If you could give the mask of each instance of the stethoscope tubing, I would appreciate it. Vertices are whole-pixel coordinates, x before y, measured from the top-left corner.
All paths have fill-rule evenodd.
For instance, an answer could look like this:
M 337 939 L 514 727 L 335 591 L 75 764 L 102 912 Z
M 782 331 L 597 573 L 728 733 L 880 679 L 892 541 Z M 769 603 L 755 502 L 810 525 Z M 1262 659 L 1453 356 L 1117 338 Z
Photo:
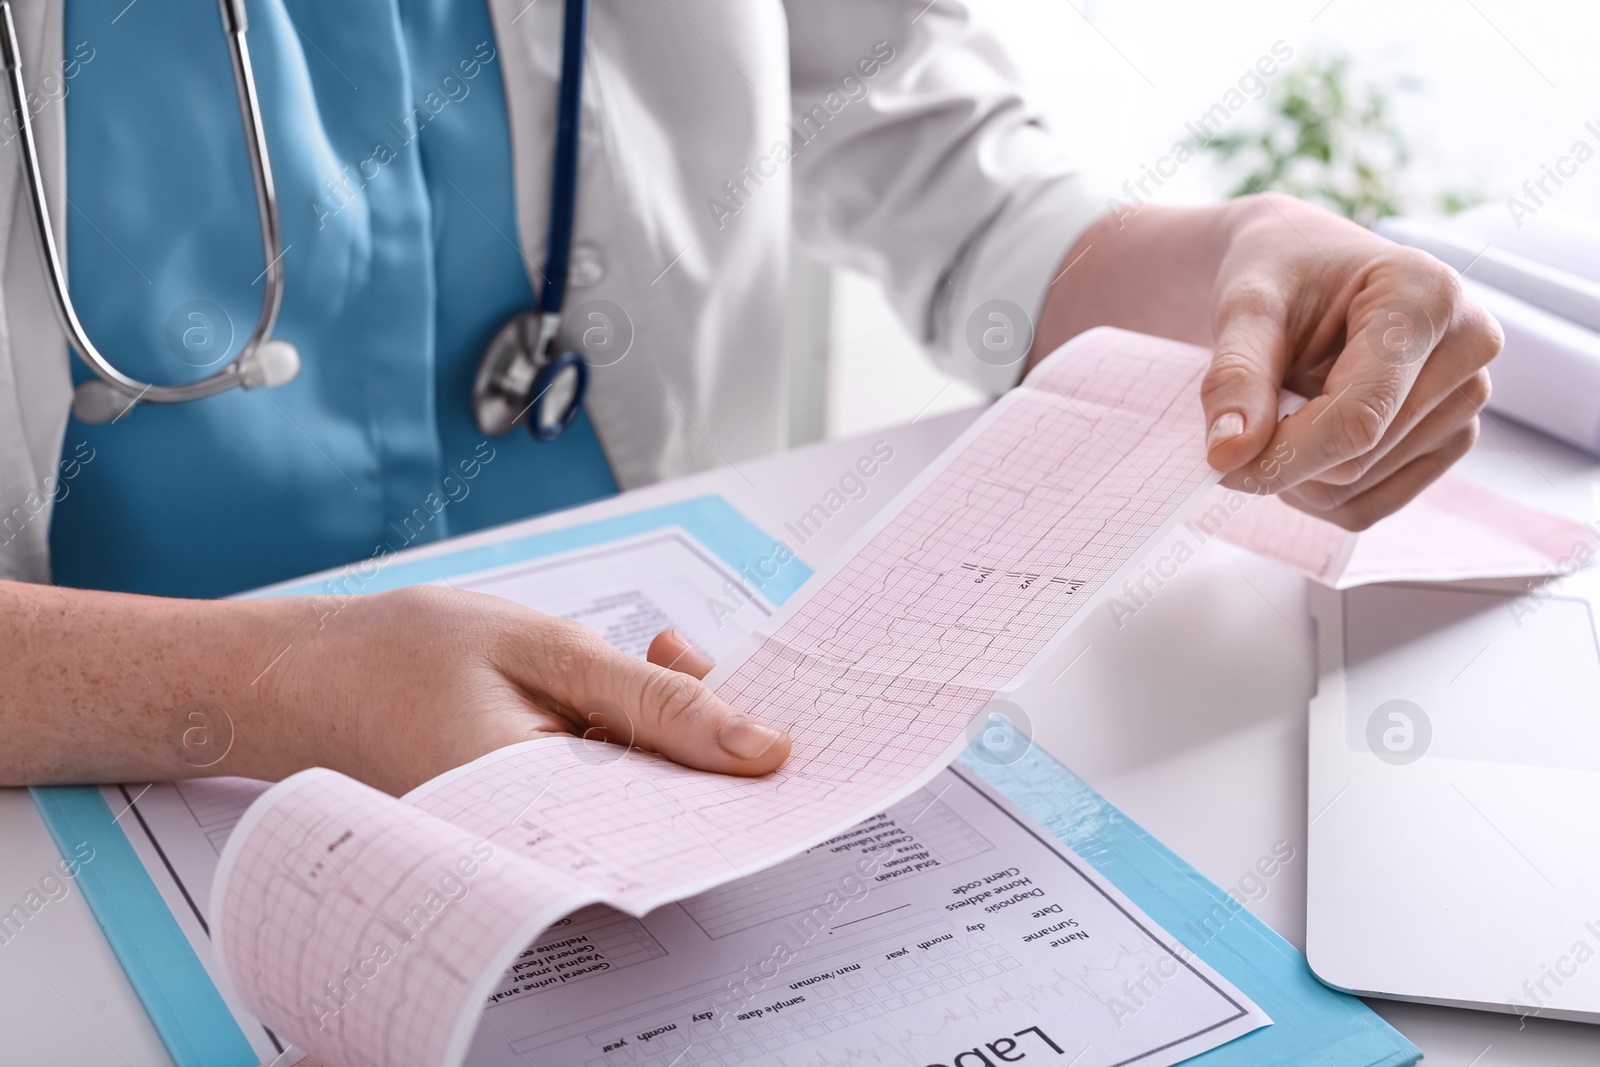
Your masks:
M 212 396 L 234 388 L 258 388 L 292 379 L 300 364 L 292 346 L 271 337 L 282 306 L 284 290 L 282 233 L 268 147 L 248 48 L 245 0 L 219 0 L 253 180 L 265 267 L 257 281 L 265 281 L 259 315 L 239 354 L 220 370 L 193 382 L 165 385 L 141 381 L 119 370 L 92 342 L 75 308 L 57 244 L 29 108 L 11 0 L 0 0 L 0 54 L 19 131 L 23 168 L 55 313 L 68 340 L 96 379 L 80 387 L 74 406 L 80 417 L 92 422 L 113 420 L 138 403 L 175 404 Z M 573 422 L 588 390 L 587 366 L 573 353 L 550 354 L 550 345 L 560 321 L 575 224 L 584 49 L 587 31 L 588 0 L 564 0 L 562 51 L 545 267 L 536 311 L 523 313 L 540 321 L 534 349 L 486 355 L 474 391 L 475 419 L 484 427 L 486 409 L 505 415 L 509 400 L 537 438 L 550 440 Z M 567 406 L 550 419 L 538 409 L 560 371 L 572 374 L 573 389 Z M 520 392 L 535 380 L 544 386 L 531 394 Z M 503 432 L 502 417 L 490 432 Z
M 584 46 L 587 29 L 588 0 L 565 0 L 563 19 L 562 63 L 558 94 L 558 114 L 554 145 L 545 267 L 539 309 L 542 314 L 558 314 L 563 306 L 573 232 L 575 224 Z
M 218 371 L 194 382 L 172 385 L 146 383 L 121 372 L 93 344 L 75 310 L 54 235 L 41 166 L 26 99 L 19 45 L 10 0 L 0 0 L 0 55 L 10 90 L 13 114 L 19 129 L 23 168 L 30 195 L 33 218 L 49 279 L 54 308 L 62 327 L 79 356 L 102 383 L 131 400 L 141 403 L 180 403 L 211 396 L 236 387 L 252 388 L 264 384 L 252 362 L 259 348 L 270 339 L 283 300 L 282 237 L 266 139 L 246 41 L 247 19 L 243 0 L 218 0 L 233 63 L 235 85 L 251 163 L 265 263 L 262 307 L 256 323 L 239 355 Z
M 552 352 L 551 346 L 560 327 L 575 221 L 579 162 L 584 48 L 587 31 L 588 0 L 564 0 L 556 128 L 553 142 L 546 253 L 536 309 L 519 313 L 494 339 L 480 366 L 473 392 L 474 419 L 481 430 L 491 435 L 503 434 L 520 421 L 537 440 L 552 440 L 574 422 L 588 390 L 589 368 L 580 355 L 572 351 Z M 566 406 L 546 417 L 547 396 L 566 400 Z M 570 374 L 571 392 L 553 390 L 558 375 Z

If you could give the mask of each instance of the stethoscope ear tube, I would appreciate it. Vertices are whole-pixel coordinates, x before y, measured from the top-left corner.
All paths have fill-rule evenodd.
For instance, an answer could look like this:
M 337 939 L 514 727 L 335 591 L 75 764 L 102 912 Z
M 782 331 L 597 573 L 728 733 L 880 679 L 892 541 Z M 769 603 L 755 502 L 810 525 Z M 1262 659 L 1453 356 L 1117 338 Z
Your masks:
M 285 341 L 269 339 L 239 358 L 239 388 L 248 389 L 271 388 L 293 380 L 300 368 L 300 359 L 294 346 Z M 82 384 L 75 390 L 72 408 L 74 415 L 82 422 L 93 425 L 103 424 L 117 421 L 141 401 L 141 395 L 131 395 L 96 378 Z
M 218 371 L 197 381 L 176 385 L 146 383 L 122 373 L 93 345 L 75 310 L 56 243 L 24 82 L 19 44 L 10 0 L 0 0 L 0 58 L 4 64 L 34 223 L 57 317 L 70 344 L 97 379 L 81 386 L 74 400 L 74 412 L 85 421 L 113 421 L 137 403 L 176 403 L 208 397 L 232 388 L 262 388 L 292 379 L 300 366 L 298 356 L 287 342 L 269 340 L 283 297 L 281 230 L 265 137 L 246 39 L 246 22 L 242 0 L 218 0 L 230 47 L 236 87 L 252 167 L 265 262 L 263 302 L 257 322 L 239 355 Z

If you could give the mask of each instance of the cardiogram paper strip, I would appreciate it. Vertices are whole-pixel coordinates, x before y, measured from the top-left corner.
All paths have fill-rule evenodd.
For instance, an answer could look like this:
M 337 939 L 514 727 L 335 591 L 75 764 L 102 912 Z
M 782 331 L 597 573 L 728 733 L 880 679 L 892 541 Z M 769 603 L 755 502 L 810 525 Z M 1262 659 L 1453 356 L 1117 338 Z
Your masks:
M 761 780 L 736 779 L 690 770 L 647 755 L 552 738 L 504 749 L 429 782 L 399 802 L 329 770 L 306 772 L 278 784 L 251 807 L 224 851 L 211 905 L 220 961 L 247 1004 L 302 1047 L 335 1064 L 459 1063 L 479 1018 L 478 1008 L 511 959 L 541 928 L 583 903 L 600 900 L 636 915 L 778 862 L 882 809 L 924 784 L 964 747 L 966 729 L 997 689 L 1019 679 L 1217 479 L 1205 462 L 1198 384 L 1210 355 L 1202 349 L 1105 328 L 1083 335 L 1049 358 L 975 423 L 707 681 L 720 695 L 794 736 L 793 756 L 781 770 Z
M 1204 500 L 1191 525 L 1259 554 L 1277 560 L 1336 590 L 1394 581 L 1456 581 L 1480 578 L 1564 575 L 1589 561 L 1600 544 L 1600 530 L 1504 497 L 1449 473 L 1421 492 L 1409 505 L 1358 534 L 1297 510 L 1276 497 L 1251 497 L 1217 488 Z

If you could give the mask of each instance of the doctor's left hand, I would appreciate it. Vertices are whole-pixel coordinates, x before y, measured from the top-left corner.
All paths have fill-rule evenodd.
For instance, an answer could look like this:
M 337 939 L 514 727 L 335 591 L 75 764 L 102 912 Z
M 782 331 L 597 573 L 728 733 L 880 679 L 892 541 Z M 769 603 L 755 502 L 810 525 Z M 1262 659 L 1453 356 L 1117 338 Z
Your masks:
M 1267 194 L 1202 208 L 1149 204 L 1105 216 L 1083 233 L 1050 289 L 1031 355 L 1037 360 L 1077 333 L 1096 325 L 1113 325 L 1208 346 L 1214 357 L 1201 386 L 1210 460 L 1230 489 L 1277 493 L 1297 508 L 1352 530 L 1364 529 L 1409 502 L 1473 446 L 1491 386 L 1486 366 L 1503 343 L 1498 323 L 1464 293 L 1456 273 L 1426 253 L 1399 246 L 1330 211 L 1284 195 Z M 1280 385 L 1306 396 L 1308 404 L 1280 422 L 1276 415 Z

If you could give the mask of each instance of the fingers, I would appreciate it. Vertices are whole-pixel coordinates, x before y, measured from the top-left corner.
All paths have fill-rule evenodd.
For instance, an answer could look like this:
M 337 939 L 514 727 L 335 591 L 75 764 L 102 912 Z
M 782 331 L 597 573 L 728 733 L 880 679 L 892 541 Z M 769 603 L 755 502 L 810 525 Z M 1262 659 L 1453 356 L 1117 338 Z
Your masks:
M 512 679 L 545 698 L 582 735 L 653 750 L 684 765 L 722 773 L 751 776 L 769 773 L 783 763 L 790 752 L 789 735 L 742 712 L 719 698 L 692 673 L 702 665 L 698 652 L 672 649 L 681 670 L 638 659 L 616 650 L 587 627 L 539 615 L 537 624 L 505 653 L 503 668 Z M 663 650 L 669 646 L 658 637 Z
M 1368 489 L 1329 509 L 1318 508 L 1308 503 L 1303 489 L 1293 489 L 1283 494 L 1284 499 L 1295 507 L 1352 531 L 1361 531 L 1407 504 L 1471 449 L 1479 430 L 1476 419 L 1469 426 L 1454 433 L 1437 449 L 1422 456 L 1399 468 L 1395 473 Z
M 1320 509 L 1331 509 L 1378 485 L 1415 459 L 1444 447 L 1449 440 L 1468 429 L 1476 440 L 1478 417 L 1488 396 L 1488 372 L 1481 371 L 1465 385 L 1453 391 L 1413 426 L 1400 430 L 1398 424 L 1374 452 L 1375 460 L 1366 458 L 1333 468 L 1320 478 L 1300 484 L 1295 491 L 1305 503 Z
M 1400 410 L 1418 371 L 1411 365 L 1385 363 L 1367 348 L 1365 329 L 1349 338 L 1328 376 L 1323 393 L 1280 422 L 1272 443 L 1294 457 L 1294 463 L 1284 465 L 1266 486 L 1269 491 L 1281 491 L 1316 477 L 1334 466 L 1364 455 L 1376 447 Z M 1430 335 L 1424 334 L 1424 342 L 1429 350 L 1434 346 Z
M 1359 456 L 1334 465 L 1318 476 L 1318 480 L 1338 484 L 1350 484 L 1361 478 L 1401 442 L 1408 440 L 1426 422 L 1433 422 L 1437 414 L 1459 427 L 1477 415 L 1487 403 L 1492 388 L 1485 366 L 1499 350 L 1500 332 L 1497 323 L 1472 301 L 1461 300 L 1452 323 L 1433 352 L 1421 366 L 1420 372 L 1396 415 L 1375 446 Z
M 1266 480 L 1265 490 L 1281 491 L 1313 481 L 1355 485 L 1425 423 L 1436 408 L 1448 410 L 1441 422 L 1464 426 L 1487 397 L 1487 380 L 1478 381 L 1479 373 L 1500 348 L 1501 336 L 1497 323 L 1461 293 L 1453 273 L 1430 257 L 1398 247 L 1387 251 L 1368 269 L 1348 310 L 1345 341 L 1319 396 L 1279 424 L 1271 446 L 1294 458 Z M 1389 468 L 1392 473 L 1417 460 L 1426 449 L 1412 444 Z M 1440 421 L 1429 426 L 1438 444 Z
M 656 636 L 649 647 L 646 658 L 651 663 L 701 679 L 714 667 L 713 661 L 704 655 L 676 631 L 667 629 Z
M 1219 471 L 1232 471 L 1263 451 L 1271 439 L 1277 422 L 1278 386 L 1283 379 L 1287 362 L 1286 313 L 1276 287 L 1246 283 L 1236 286 L 1221 298 L 1215 353 L 1200 390 L 1206 419 L 1208 460 Z

